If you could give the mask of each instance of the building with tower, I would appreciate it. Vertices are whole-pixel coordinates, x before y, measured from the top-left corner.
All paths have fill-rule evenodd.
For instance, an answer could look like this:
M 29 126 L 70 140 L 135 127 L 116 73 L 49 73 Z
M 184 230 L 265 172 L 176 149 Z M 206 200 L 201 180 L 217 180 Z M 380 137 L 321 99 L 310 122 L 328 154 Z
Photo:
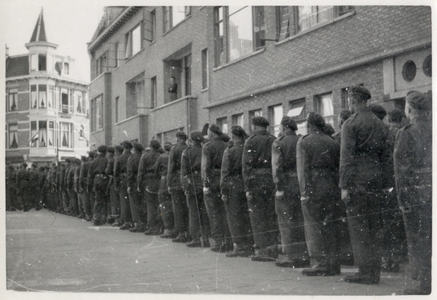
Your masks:
M 78 79 L 75 70 L 75 60 L 71 57 L 58 55 L 56 51 L 58 45 L 48 41 L 46 34 L 43 13 L 41 10 L 29 42 L 25 45 L 29 53 L 11 56 L 6 51 L 6 92 L 5 96 L 6 128 L 6 161 L 10 163 L 32 162 L 38 165 L 47 165 L 57 161 L 63 160 L 68 157 L 79 157 L 86 154 L 89 150 L 89 118 L 88 83 Z

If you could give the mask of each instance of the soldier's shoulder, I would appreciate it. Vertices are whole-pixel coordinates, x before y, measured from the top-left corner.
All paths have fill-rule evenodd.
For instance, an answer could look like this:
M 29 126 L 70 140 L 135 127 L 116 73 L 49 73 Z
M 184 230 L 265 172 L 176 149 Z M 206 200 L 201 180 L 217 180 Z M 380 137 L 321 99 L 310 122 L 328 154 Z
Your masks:
M 310 135 L 311 134 L 307 134 L 302 136 L 298 139 L 303 140 L 309 137 Z
M 208 147 L 212 145 L 212 143 L 213 142 L 209 141 L 205 143 L 204 142 L 203 147 Z
M 400 131 L 397 132 L 397 136 L 404 134 L 404 133 L 410 131 L 412 129 L 412 125 L 414 124 L 409 124 L 405 126 L 398 130 Z

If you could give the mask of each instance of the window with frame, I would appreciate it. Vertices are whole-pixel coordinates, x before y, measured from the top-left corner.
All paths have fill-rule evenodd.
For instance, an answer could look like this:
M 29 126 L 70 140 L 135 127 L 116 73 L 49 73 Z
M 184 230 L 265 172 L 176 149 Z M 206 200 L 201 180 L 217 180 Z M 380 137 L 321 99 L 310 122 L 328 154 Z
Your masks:
M 72 148 L 74 147 L 73 142 L 73 129 L 74 127 L 72 123 L 68 123 L 62 122 L 60 124 L 60 147 L 65 148 Z
M 278 40 L 283 40 L 298 33 L 299 32 L 307 30 L 317 25 L 329 22 L 335 18 L 353 11 L 355 7 L 351 6 L 279 6 L 277 9 L 277 34 Z
M 190 95 L 191 95 L 191 71 L 192 57 L 191 53 L 183 58 L 183 72 L 185 80 L 185 96 Z
M 221 117 L 223 118 L 218 118 L 216 121 L 216 123 L 220 128 L 223 133 L 228 133 L 228 124 L 227 117 Z
M 74 113 L 73 100 L 68 89 L 62 88 L 61 89 L 61 98 L 60 109 L 61 113 L 66 114 Z
M 127 59 L 132 57 L 138 53 L 142 48 L 142 29 L 141 31 L 142 25 L 141 21 L 139 24 L 126 34 L 126 45 L 125 50 L 126 48 L 125 58 Z
M 31 54 L 30 57 L 30 61 L 31 71 L 34 71 L 38 70 L 38 58 L 37 54 Z
M 86 113 L 86 105 L 85 100 L 84 93 L 80 91 L 75 91 L 74 94 L 74 101 L 76 104 L 76 113 L 85 115 Z
M 202 88 L 204 89 L 208 87 L 209 86 L 208 69 L 208 51 L 207 49 L 203 49 L 201 54 L 202 62 Z
M 145 101 L 145 83 L 144 72 L 126 83 L 126 117 L 128 118 L 134 116 L 138 114 L 138 108 L 146 108 Z
M 91 121 L 92 127 L 92 131 L 96 131 L 102 129 L 103 129 L 103 106 L 102 95 L 100 95 L 91 101 L 92 105 L 91 109 L 92 117 Z
M 232 116 L 232 125 L 238 125 L 244 128 L 244 114 L 242 113 L 238 114 L 236 114 Z
M 119 97 L 118 95 L 115 99 L 115 122 L 116 124 L 119 120 Z
M 17 149 L 18 147 L 18 124 L 8 124 L 8 139 L 9 137 L 8 144 L 8 149 Z
M 38 92 L 39 108 L 47 108 L 47 86 L 45 85 L 38 85 Z
M 326 93 L 328 94 L 319 95 L 314 97 L 316 111 L 325 119 L 325 123 L 330 124 L 334 127 L 334 109 L 333 102 L 332 93 Z
M 151 95 L 151 107 L 154 108 L 158 106 L 157 99 L 157 81 L 156 76 L 151 78 L 151 91 L 150 89 Z
M 272 134 L 276 137 L 278 137 L 280 132 L 280 126 L 283 115 L 283 105 L 282 104 L 278 105 L 269 107 L 269 122 L 271 127 L 273 131 Z
M 151 10 L 153 11 L 148 11 L 144 14 L 145 26 L 145 30 L 144 39 L 150 42 L 153 42 L 156 38 L 156 10 Z
M 48 85 L 47 102 L 47 107 L 50 109 L 56 108 L 55 107 L 53 102 L 55 101 L 55 87 L 52 85 Z
M 38 98 L 37 89 L 37 85 L 31 85 L 31 93 L 30 97 L 31 103 L 31 109 L 37 109 L 38 107 Z
M 167 6 L 163 7 L 163 28 L 164 32 L 166 32 L 175 26 L 182 21 L 191 14 L 191 7 L 189 6 Z
M 38 56 L 38 70 L 41 71 L 46 71 L 47 69 L 47 55 L 44 53 L 39 53 Z
M 300 99 L 296 100 L 293 100 L 289 102 L 289 110 L 287 114 L 287 116 L 291 117 L 296 121 L 298 129 L 296 132 L 298 134 L 305 135 L 307 134 L 306 119 L 306 100 L 304 99 Z
M 107 71 L 107 54 L 106 52 L 100 56 L 96 61 L 96 77 L 103 73 L 103 72 Z
M 69 75 L 70 73 L 70 64 L 66 62 L 64 64 L 64 75 Z
M 8 92 L 8 111 L 10 112 L 17 111 L 18 109 L 18 89 L 9 89 Z
M 215 28 L 214 30 L 216 47 L 216 66 L 238 59 L 251 53 L 258 48 L 265 46 L 265 39 L 264 41 L 266 27 L 265 25 L 264 6 L 230 6 L 228 7 L 218 7 L 214 8 Z

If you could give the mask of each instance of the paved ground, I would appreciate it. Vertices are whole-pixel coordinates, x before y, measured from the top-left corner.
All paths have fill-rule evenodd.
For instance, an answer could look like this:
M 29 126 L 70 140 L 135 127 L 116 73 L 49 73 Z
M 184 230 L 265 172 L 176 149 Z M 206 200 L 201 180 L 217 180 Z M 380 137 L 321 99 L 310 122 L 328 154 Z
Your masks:
M 38 211 L 32 210 L 26 213 L 19 211 L 6 213 L 6 270 L 8 295 L 24 294 L 10 291 L 25 291 L 32 292 L 49 291 L 70 292 L 129 293 L 200 294 L 282 295 L 400 295 L 406 286 L 412 287 L 416 284 L 407 276 L 404 265 L 400 273 L 383 273 L 380 285 L 369 285 L 349 284 L 343 281 L 343 277 L 356 271 L 355 267 L 343 267 L 341 276 L 325 277 L 306 277 L 301 275 L 301 269 L 278 268 L 271 262 L 253 262 L 246 258 L 226 258 L 224 254 L 213 253 L 207 248 L 199 248 L 191 249 L 182 244 L 175 244 L 168 240 L 124 231 L 108 226 L 93 227 L 90 222 L 44 210 Z

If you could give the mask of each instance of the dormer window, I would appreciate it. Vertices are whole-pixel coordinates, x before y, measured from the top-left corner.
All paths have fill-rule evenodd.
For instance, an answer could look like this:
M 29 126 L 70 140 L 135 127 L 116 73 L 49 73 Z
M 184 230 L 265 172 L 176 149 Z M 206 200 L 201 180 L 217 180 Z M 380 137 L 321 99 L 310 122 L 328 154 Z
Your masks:
M 69 75 L 69 63 L 64 63 L 64 73 L 65 75 Z
M 46 54 L 41 54 L 41 52 L 38 56 L 38 70 L 41 71 L 46 71 L 47 69 L 47 58 Z

